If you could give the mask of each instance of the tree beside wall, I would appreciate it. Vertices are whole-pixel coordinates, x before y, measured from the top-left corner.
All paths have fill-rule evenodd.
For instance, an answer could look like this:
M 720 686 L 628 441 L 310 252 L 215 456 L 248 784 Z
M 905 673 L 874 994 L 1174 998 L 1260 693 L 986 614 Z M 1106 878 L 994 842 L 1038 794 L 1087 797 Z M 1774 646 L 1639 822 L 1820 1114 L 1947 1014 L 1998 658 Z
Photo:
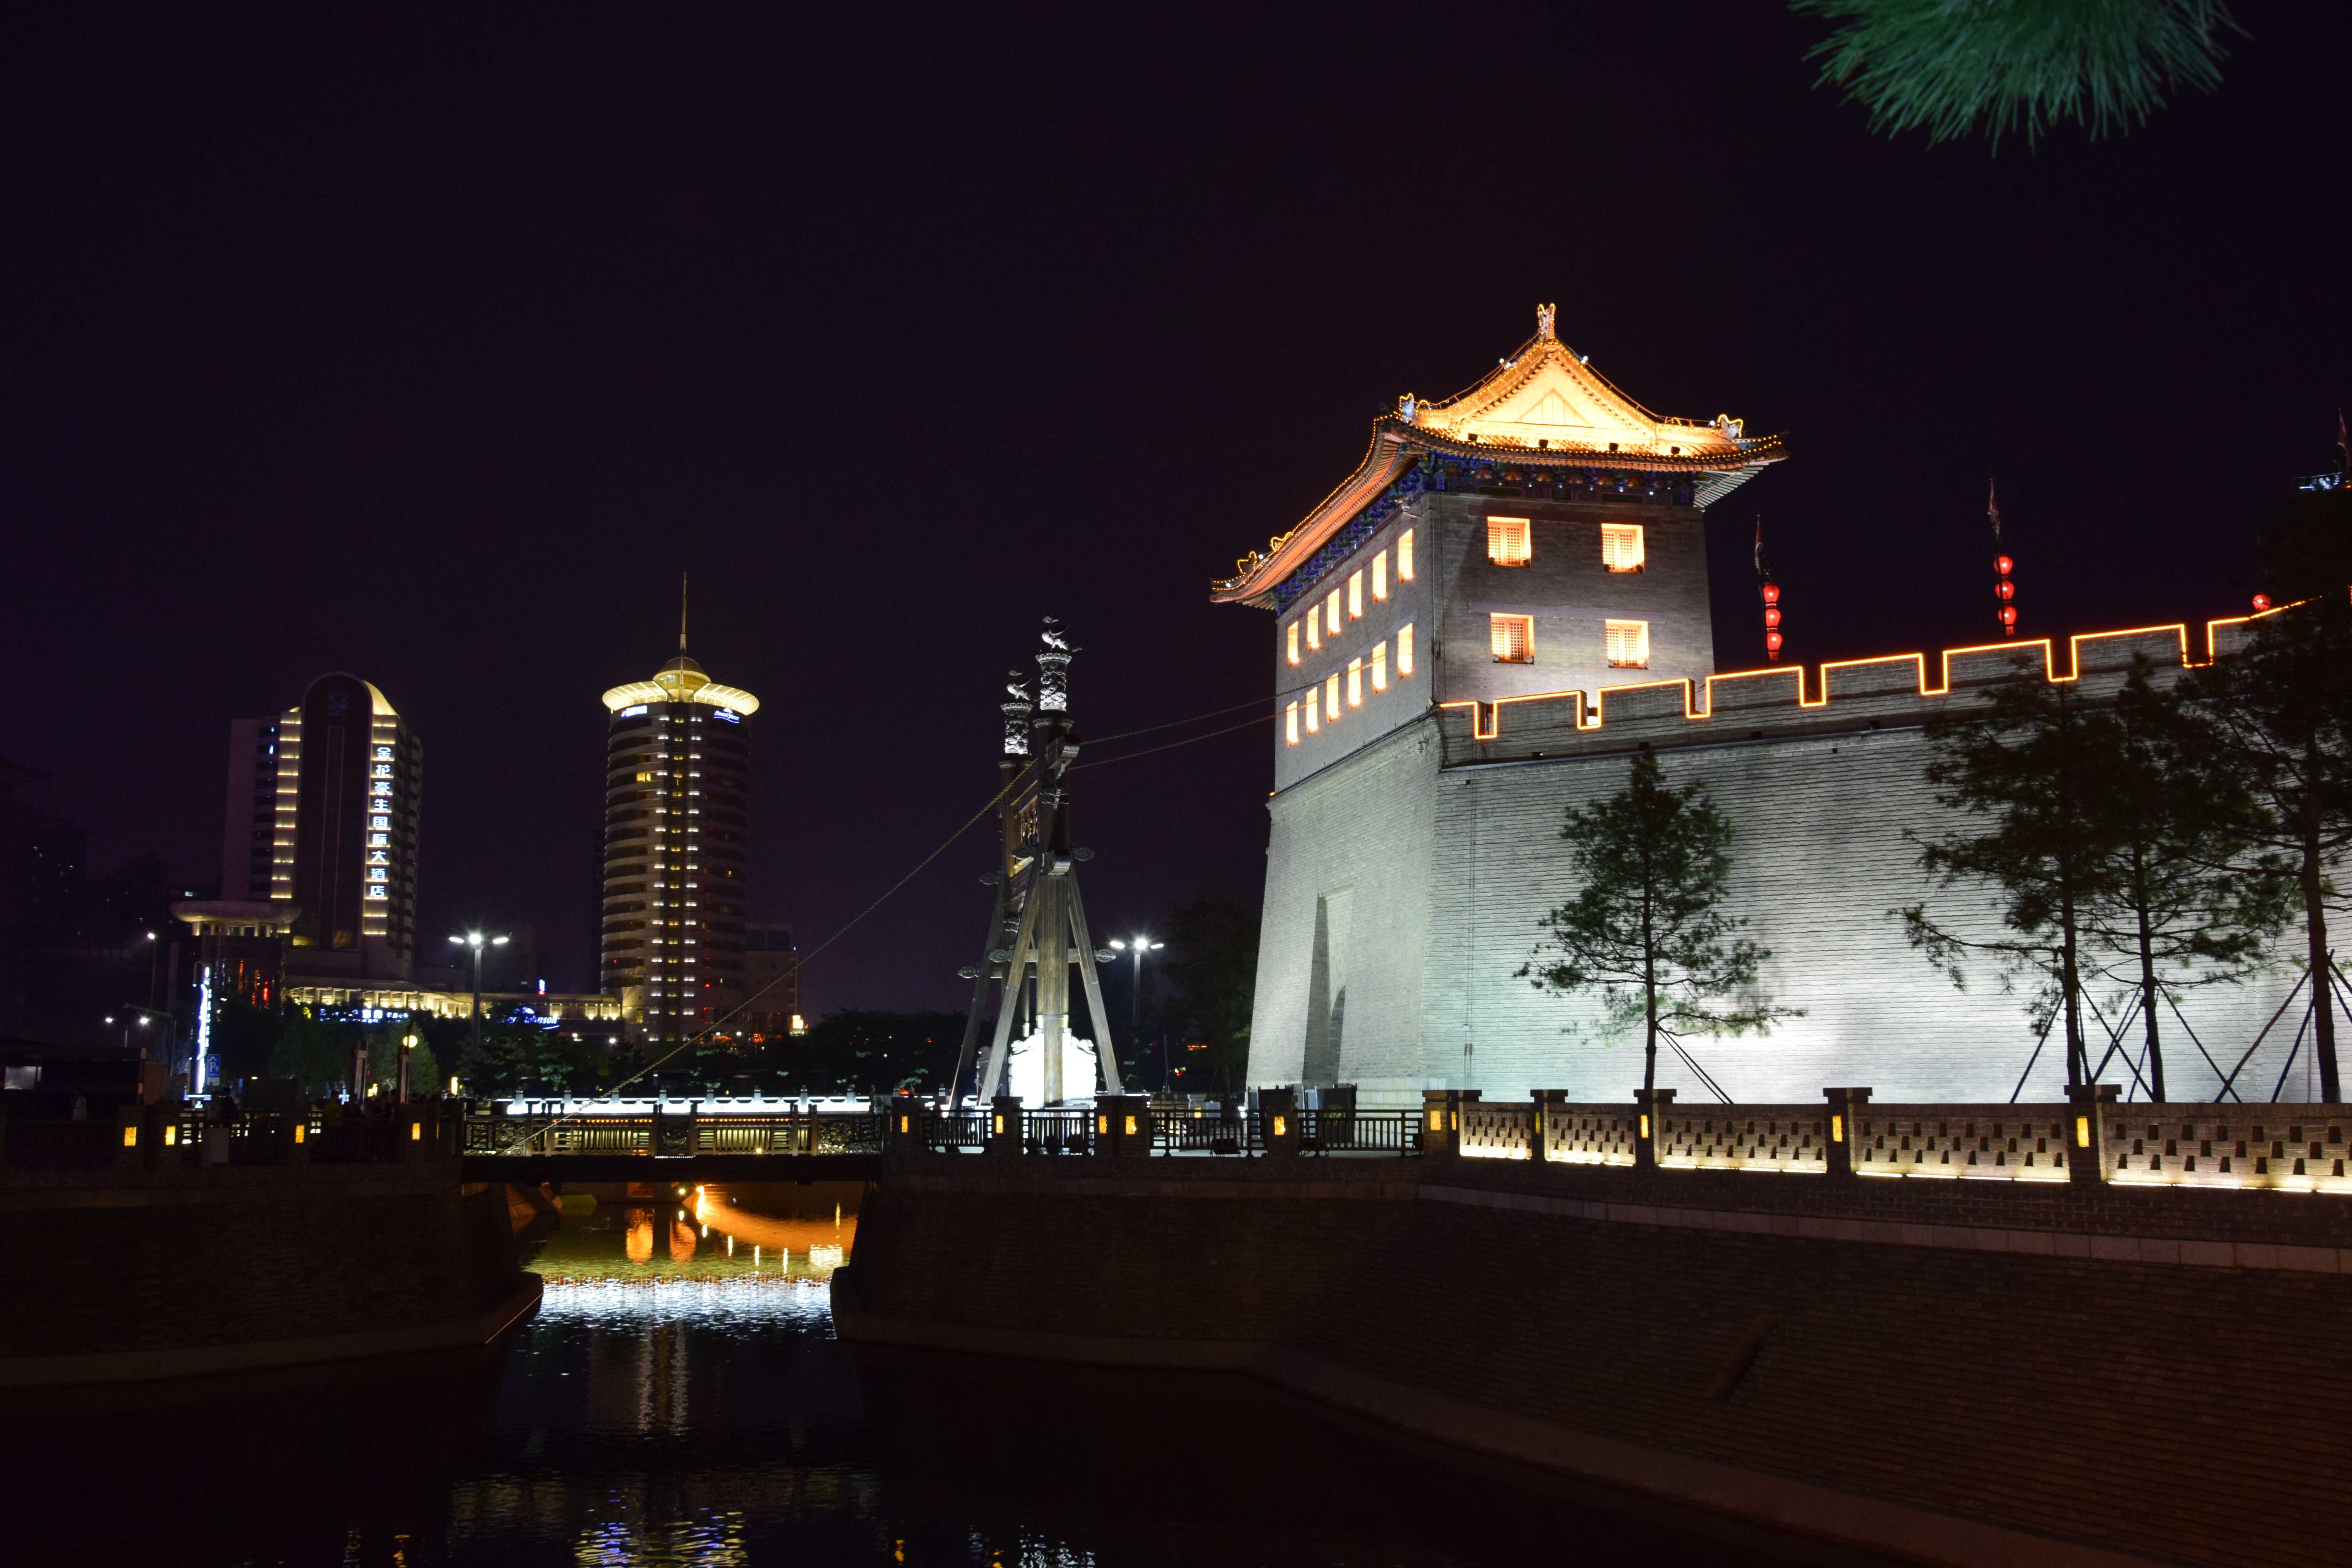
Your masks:
M 1654 1092 L 1658 1047 L 1663 1042 L 1721 1098 L 1729 1099 L 1681 1043 L 1686 1034 L 1719 1036 L 1768 1032 L 1771 1022 L 1801 1014 L 1769 1003 L 1759 991 L 1761 965 L 1771 954 L 1741 933 L 1748 921 L 1722 911 L 1732 877 L 1734 829 L 1697 781 L 1675 789 L 1665 784 L 1656 755 L 1645 747 L 1634 755 L 1626 789 L 1603 800 L 1567 808 L 1560 836 L 1569 844 L 1577 892 L 1538 921 L 1545 934 L 1517 973 L 1542 991 L 1563 994 L 1591 992 L 1600 996 L 1613 1032 L 1639 1028 L 1643 1044 L 1643 1091 Z

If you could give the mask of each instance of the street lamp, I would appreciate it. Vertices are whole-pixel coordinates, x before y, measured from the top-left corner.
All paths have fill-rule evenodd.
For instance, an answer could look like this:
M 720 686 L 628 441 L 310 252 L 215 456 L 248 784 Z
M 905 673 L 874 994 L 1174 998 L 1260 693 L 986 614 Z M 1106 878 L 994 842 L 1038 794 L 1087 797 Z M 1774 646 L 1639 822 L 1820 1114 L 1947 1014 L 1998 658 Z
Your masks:
M 447 941 L 471 949 L 472 963 L 471 1045 L 474 1056 L 478 1060 L 481 1047 L 481 1028 L 480 1005 L 482 957 L 486 947 L 504 945 L 510 940 L 509 935 L 488 937 L 477 929 L 463 934 L 451 934 Z
M 1133 977 L 1130 989 L 1130 1019 L 1129 1037 L 1135 1047 L 1139 1049 L 1139 1010 L 1141 966 L 1146 952 L 1162 949 L 1165 944 L 1139 934 L 1125 939 L 1112 939 L 1109 944 L 1114 950 L 1131 952 L 1133 957 Z M 1163 1093 L 1170 1075 L 1166 1051 L 1163 1046 Z

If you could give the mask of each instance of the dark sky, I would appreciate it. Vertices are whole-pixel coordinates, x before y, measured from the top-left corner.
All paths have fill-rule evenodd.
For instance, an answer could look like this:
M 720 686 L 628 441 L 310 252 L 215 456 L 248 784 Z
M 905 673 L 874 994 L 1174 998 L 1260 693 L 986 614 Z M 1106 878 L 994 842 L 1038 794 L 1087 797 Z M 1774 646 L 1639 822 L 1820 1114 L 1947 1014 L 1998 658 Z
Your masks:
M 691 7 L 16 9 L 1 39 L 0 648 L 16 672 L 5 744 L 91 832 L 99 869 L 152 847 L 190 876 L 216 876 L 227 721 L 289 705 L 315 673 L 346 668 L 377 682 L 426 740 L 423 879 L 427 947 L 458 920 L 534 921 L 581 984 L 601 810 L 602 689 L 648 674 L 671 651 L 677 571 L 695 573 L 695 650 L 717 678 L 757 692 L 753 910 L 819 942 L 925 856 L 992 791 L 998 679 L 1050 612 L 1074 624 L 1078 722 L 1100 736 L 1264 696 L 1270 619 L 1206 604 L 1205 585 L 1344 478 L 1395 395 L 1454 393 L 1528 334 L 1537 300 L 1559 302 L 1561 335 L 1651 408 L 1791 432 L 1795 457 L 1713 516 L 1719 661 L 1756 662 L 1748 529 L 1762 511 L 1787 593 L 1791 654 L 1811 660 L 1979 640 L 1989 624 L 1983 481 L 1998 474 L 2032 635 L 2233 612 L 2252 590 L 2252 534 L 2294 475 L 2326 467 L 2347 373 L 2343 84 L 2352 13 L 2249 3 L 2218 95 L 2185 100 L 2127 140 L 1987 148 L 1874 139 L 1801 58 L 1821 27 L 1776 6 L 1545 6 L 1013 16 L 793 7 L 764 32 Z M 1097 930 L 1129 928 L 1203 888 L 1257 898 L 1271 737 L 1255 729 L 1079 775 Z M 954 847 L 807 972 L 813 1007 L 957 1005 L 986 910 L 978 837 Z

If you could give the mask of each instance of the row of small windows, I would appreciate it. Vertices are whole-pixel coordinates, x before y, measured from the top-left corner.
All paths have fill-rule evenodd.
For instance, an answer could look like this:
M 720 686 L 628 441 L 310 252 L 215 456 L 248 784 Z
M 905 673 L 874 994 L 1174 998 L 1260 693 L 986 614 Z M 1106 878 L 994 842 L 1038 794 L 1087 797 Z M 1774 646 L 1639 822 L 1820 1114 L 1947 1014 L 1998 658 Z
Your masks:
M 1649 662 L 1649 629 L 1647 621 L 1608 619 L 1603 622 L 1605 661 L 1613 668 L 1647 668 Z M 1491 651 L 1496 663 L 1533 663 L 1535 658 L 1534 622 L 1531 615 L 1495 614 L 1490 616 Z
M 1337 722 L 1344 710 L 1362 707 L 1367 675 L 1373 693 L 1387 691 L 1390 684 L 1389 642 L 1385 639 L 1374 645 L 1368 655 L 1349 659 L 1344 672 L 1335 671 L 1326 679 L 1318 693 L 1311 688 L 1303 700 L 1292 700 L 1285 706 L 1285 743 L 1299 745 L 1303 734 L 1318 733 L 1324 724 Z M 1413 627 L 1409 623 L 1397 631 L 1395 667 L 1398 679 L 1410 678 L 1414 672 Z
M 1499 566 L 1524 567 L 1532 563 L 1532 529 L 1530 520 L 1491 516 L 1487 520 L 1487 542 L 1489 563 Z M 1601 524 L 1600 529 L 1602 564 L 1611 573 L 1642 573 L 1644 569 L 1645 556 L 1643 529 L 1640 524 Z
M 1360 618 L 1366 612 L 1366 581 L 1369 574 L 1371 602 L 1380 603 L 1389 599 L 1391 550 L 1383 547 L 1366 566 L 1350 573 L 1343 587 L 1334 587 L 1320 605 L 1310 608 L 1306 616 L 1290 623 L 1286 631 L 1287 663 L 1297 667 L 1302 660 L 1302 626 L 1306 651 L 1320 651 L 1325 636 L 1336 637 L 1341 632 L 1343 595 L 1347 619 Z M 1413 530 L 1401 531 L 1393 548 L 1396 578 L 1400 583 L 1414 580 Z

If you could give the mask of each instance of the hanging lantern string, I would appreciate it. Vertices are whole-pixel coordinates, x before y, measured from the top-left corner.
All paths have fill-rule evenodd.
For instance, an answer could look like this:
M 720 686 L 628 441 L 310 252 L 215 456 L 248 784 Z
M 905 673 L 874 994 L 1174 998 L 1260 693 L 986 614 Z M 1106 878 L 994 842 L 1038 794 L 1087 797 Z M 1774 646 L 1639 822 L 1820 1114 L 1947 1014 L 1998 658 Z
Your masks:
M 1994 587 L 1997 622 L 2004 637 L 2015 637 L 2018 613 L 2014 603 L 2015 584 L 2011 575 L 2014 564 L 2012 559 L 2002 548 L 2002 524 L 1997 499 L 1997 486 L 1989 479 L 1988 501 L 1988 518 L 1996 549 Z
M 1780 591 L 1774 580 L 1766 557 L 1761 536 L 1761 524 L 1759 514 L 1756 521 L 1754 561 L 1763 607 L 1764 640 L 1768 661 L 1777 662 L 1785 641 L 1781 629 L 1782 613 L 1780 607 Z

